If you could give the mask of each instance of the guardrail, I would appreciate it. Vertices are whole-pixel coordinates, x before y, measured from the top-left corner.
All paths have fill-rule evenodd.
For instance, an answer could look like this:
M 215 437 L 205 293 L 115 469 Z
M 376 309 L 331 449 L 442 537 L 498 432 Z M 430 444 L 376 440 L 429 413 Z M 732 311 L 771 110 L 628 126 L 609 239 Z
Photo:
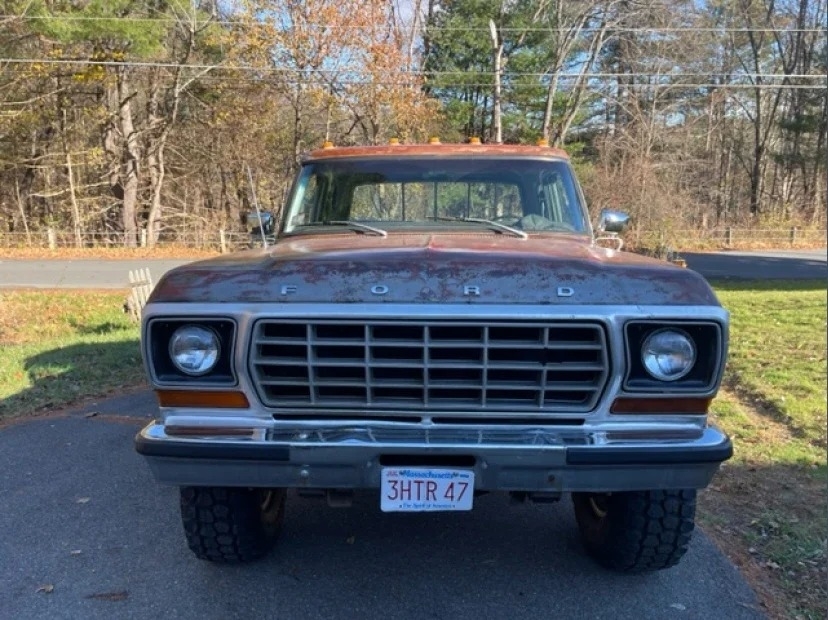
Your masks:
M 662 248 L 666 251 L 688 251 L 701 248 L 798 247 L 826 246 L 826 230 L 793 226 L 774 228 L 751 228 L 729 227 L 710 229 L 674 229 L 669 231 L 633 230 L 623 234 L 625 247 L 633 250 Z M 116 249 L 125 247 L 126 236 L 119 232 L 75 232 L 47 229 L 28 232 L 0 232 L 0 249 L 35 248 L 52 249 L 67 248 Z M 259 240 L 246 232 L 219 230 L 213 231 L 197 231 L 164 235 L 155 246 L 161 248 L 199 249 L 224 253 L 247 248 L 259 244 Z M 144 230 L 138 242 L 139 247 L 146 247 L 146 233 Z

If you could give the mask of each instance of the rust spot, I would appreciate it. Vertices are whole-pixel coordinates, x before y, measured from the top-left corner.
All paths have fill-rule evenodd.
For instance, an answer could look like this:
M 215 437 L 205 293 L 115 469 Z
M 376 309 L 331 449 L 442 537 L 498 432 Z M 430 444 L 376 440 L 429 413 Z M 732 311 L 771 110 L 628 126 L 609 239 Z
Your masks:
M 281 242 L 267 251 L 247 252 L 230 260 L 225 257 L 185 265 L 167 273 L 157 285 L 149 302 L 378 302 L 511 303 L 544 304 L 720 305 L 706 281 L 696 272 L 644 256 L 596 251 L 588 237 L 569 235 L 538 235 L 526 240 L 488 235 L 445 233 L 393 234 L 382 238 L 327 233 Z M 463 295 L 463 285 L 480 286 L 481 296 L 471 299 Z M 576 291 L 568 298 L 557 297 L 555 291 L 562 283 Z M 373 286 L 380 284 L 390 287 L 383 297 L 370 293 Z M 297 288 L 288 297 L 279 293 L 285 283 Z

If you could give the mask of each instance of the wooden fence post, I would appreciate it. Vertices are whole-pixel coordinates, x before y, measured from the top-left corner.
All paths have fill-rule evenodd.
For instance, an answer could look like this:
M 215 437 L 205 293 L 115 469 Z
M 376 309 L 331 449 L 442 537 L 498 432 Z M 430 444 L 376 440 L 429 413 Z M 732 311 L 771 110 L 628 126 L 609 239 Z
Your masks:
M 219 231 L 219 236 L 220 250 L 221 254 L 227 254 L 227 249 L 225 231 L 222 227 Z
M 796 243 L 797 238 L 798 228 L 797 226 L 793 226 L 790 231 L 790 244 L 793 245 Z
M 733 238 L 732 227 L 728 226 L 725 230 L 725 245 L 729 248 L 732 244 Z
M 51 227 L 47 229 L 47 233 L 48 243 L 49 249 L 53 250 L 56 249 L 57 243 L 55 230 Z
M 126 303 L 126 309 L 133 320 L 140 321 L 143 309 L 150 294 L 153 288 L 152 278 L 149 269 L 139 269 L 137 270 L 130 270 L 128 274 L 131 291 Z

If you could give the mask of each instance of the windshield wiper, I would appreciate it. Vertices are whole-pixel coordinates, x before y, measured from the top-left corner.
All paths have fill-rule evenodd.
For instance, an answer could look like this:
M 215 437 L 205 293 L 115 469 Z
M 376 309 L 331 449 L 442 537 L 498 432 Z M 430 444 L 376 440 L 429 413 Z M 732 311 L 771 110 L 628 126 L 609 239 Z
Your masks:
M 366 232 L 370 232 L 382 237 L 387 237 L 387 233 L 385 230 L 355 221 L 345 220 L 339 220 L 335 221 L 329 221 L 321 222 L 325 225 L 341 225 L 346 226 Z
M 470 222 L 484 224 L 498 230 L 509 232 L 522 239 L 529 239 L 528 233 L 499 222 L 480 218 L 464 217 L 436 216 L 432 219 L 444 221 Z

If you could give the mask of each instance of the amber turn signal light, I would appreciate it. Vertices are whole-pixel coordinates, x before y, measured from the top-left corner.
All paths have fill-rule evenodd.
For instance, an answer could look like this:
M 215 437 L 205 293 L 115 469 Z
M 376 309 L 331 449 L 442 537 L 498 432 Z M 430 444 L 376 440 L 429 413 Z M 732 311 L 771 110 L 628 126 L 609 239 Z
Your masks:
M 620 397 L 615 399 L 610 409 L 611 414 L 662 414 L 666 415 L 673 414 L 706 415 L 712 398 L 704 398 L 681 397 L 673 398 L 650 398 Z
M 250 403 L 244 393 L 236 391 L 200 391 L 178 390 L 155 390 L 161 407 L 169 407 L 248 408 Z

